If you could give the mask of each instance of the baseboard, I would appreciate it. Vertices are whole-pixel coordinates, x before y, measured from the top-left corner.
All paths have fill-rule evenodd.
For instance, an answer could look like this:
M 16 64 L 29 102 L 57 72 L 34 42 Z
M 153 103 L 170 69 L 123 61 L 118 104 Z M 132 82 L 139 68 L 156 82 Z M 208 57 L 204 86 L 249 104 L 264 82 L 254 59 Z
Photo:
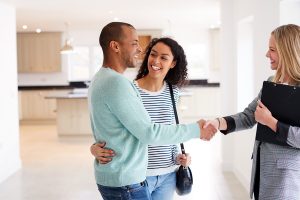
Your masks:
M 242 185 L 248 193 L 249 193 L 249 192 L 251 177 L 247 177 L 243 175 L 243 173 L 235 167 L 233 168 L 233 172 L 238 180 L 240 181 Z

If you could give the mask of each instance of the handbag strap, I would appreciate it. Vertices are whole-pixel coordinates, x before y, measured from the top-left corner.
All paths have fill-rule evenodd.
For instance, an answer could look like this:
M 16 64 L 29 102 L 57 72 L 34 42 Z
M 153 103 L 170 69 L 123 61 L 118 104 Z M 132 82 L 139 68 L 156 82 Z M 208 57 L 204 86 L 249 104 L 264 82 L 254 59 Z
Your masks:
M 171 84 L 169 83 L 168 82 L 171 97 L 173 108 L 175 118 L 176 122 L 176 124 L 179 124 L 179 120 L 178 118 L 177 111 L 176 107 L 175 102 L 173 91 L 173 88 Z M 182 154 L 185 154 L 184 144 L 182 143 L 180 143 L 181 150 Z

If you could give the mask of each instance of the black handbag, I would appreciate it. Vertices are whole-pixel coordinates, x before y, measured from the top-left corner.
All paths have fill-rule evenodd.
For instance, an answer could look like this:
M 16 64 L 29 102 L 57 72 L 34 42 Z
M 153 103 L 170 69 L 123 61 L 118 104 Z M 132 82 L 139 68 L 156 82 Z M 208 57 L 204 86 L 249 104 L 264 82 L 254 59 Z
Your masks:
M 177 171 L 176 174 L 176 193 L 181 196 L 181 195 L 185 195 L 190 193 L 192 189 L 193 182 L 193 178 L 191 169 L 188 167 L 186 167 L 180 166 Z M 174 98 L 173 89 L 171 84 L 168 84 L 172 101 L 173 108 L 176 121 L 176 124 L 179 124 L 178 116 Z M 183 143 L 180 144 L 181 148 L 182 154 L 185 154 L 185 151 Z

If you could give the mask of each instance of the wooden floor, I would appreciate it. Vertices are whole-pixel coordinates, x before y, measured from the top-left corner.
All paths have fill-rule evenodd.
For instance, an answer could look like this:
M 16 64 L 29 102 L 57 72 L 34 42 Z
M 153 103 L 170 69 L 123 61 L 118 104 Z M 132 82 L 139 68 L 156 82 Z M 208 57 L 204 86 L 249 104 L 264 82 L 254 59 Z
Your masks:
M 92 136 L 76 137 L 58 137 L 56 131 L 56 126 L 52 124 L 40 125 L 35 124 L 33 125 L 23 124 L 20 128 L 20 141 L 21 149 L 22 169 L 2 183 L 0 185 L 0 200 L 84 200 L 101 199 L 96 187 L 93 172 L 93 158 L 89 152 L 89 146 L 94 142 Z M 219 153 L 220 143 L 218 136 L 210 143 L 197 140 L 186 143 L 186 149 L 192 154 L 192 163 L 191 167 L 194 175 L 194 186 L 191 194 L 183 197 L 176 196 L 174 199 L 181 200 L 245 200 L 249 199 L 248 194 L 232 173 L 229 172 L 223 173 L 220 166 L 220 157 Z

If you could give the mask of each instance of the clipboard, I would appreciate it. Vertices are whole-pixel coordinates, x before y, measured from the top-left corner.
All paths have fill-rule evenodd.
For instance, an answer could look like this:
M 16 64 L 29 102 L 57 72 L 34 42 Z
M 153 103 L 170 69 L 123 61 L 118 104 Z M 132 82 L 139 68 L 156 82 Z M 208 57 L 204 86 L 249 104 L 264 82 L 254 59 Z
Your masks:
M 261 99 L 262 103 L 267 107 L 275 118 L 279 121 L 288 124 L 292 126 L 296 126 L 300 127 L 300 87 L 281 84 L 276 83 L 267 81 L 264 81 L 263 84 Z M 257 127 L 256 136 L 256 140 L 269 143 L 275 144 L 283 146 L 290 146 L 286 143 L 276 139 L 276 134 L 273 130 L 266 126 L 258 123 Z

